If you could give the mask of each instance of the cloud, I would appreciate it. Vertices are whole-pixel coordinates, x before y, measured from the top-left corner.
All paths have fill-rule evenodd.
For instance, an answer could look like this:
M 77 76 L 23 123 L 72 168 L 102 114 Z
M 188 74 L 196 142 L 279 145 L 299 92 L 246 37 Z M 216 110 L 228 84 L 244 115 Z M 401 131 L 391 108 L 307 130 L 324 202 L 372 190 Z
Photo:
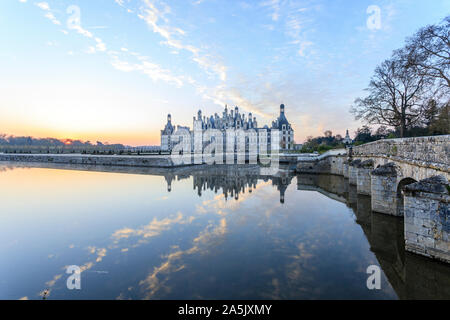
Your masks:
M 97 42 L 96 46 L 96 50 L 101 52 L 106 51 L 106 46 L 104 42 L 100 38 L 96 37 L 95 40 Z
M 45 15 L 45 17 L 52 21 L 53 23 L 57 25 L 61 25 L 61 22 L 58 20 L 56 18 L 53 14 L 54 13 L 48 12 Z
M 202 68 L 208 72 L 212 69 L 212 72 L 218 76 L 221 81 L 226 81 L 227 79 L 227 67 L 221 64 L 216 63 L 208 56 L 196 56 L 191 59 L 194 61 Z
M 87 30 L 82 27 L 80 21 L 73 21 L 69 24 L 68 28 L 74 30 L 78 33 L 90 39 L 94 39 L 96 43 L 95 46 L 90 46 L 86 52 L 90 54 L 94 53 L 98 51 L 102 52 L 106 51 L 106 44 L 102 40 L 102 39 L 98 37 L 94 37 L 94 36 L 91 32 Z M 61 21 L 57 20 L 53 13 L 51 12 L 51 8 L 47 2 L 40 2 L 35 5 L 46 12 L 45 17 L 52 21 L 56 25 L 61 25 Z M 68 34 L 67 30 L 61 30 L 64 34 Z M 70 11 L 70 6 L 69 9 Z
M 43 15 L 53 23 L 57 25 L 61 25 L 61 22 L 58 20 L 56 18 L 52 12 L 50 12 L 51 10 L 49 4 L 46 2 L 38 2 L 40 3 L 36 3 L 36 6 L 45 11 L 47 11 L 45 15 Z M 20 1 L 23 2 L 27 2 L 25 1 Z
M 167 15 L 171 13 L 171 9 L 166 3 L 159 2 L 159 6 L 156 5 L 156 1 L 144 0 L 145 6 L 138 15 L 139 18 L 145 21 L 147 25 L 151 28 L 153 32 L 158 34 L 166 40 L 161 43 L 178 50 L 185 50 L 192 54 L 191 59 L 203 69 L 210 73 L 215 75 L 222 81 L 226 81 L 227 77 L 227 67 L 223 64 L 219 62 L 217 58 L 203 53 L 199 48 L 189 44 L 184 44 L 178 37 L 186 35 L 186 33 L 183 29 L 176 27 L 170 25 Z
M 53 279 L 49 281 L 48 281 L 45 283 L 47 287 L 53 287 L 58 280 L 62 277 L 62 274 L 57 274 L 59 275 L 55 275 Z
M 305 52 L 306 48 L 312 45 L 313 45 L 313 43 L 309 41 L 304 41 L 300 43 L 300 49 L 298 51 L 299 55 L 303 57 L 305 56 Z
M 80 34 L 84 36 L 89 38 L 93 38 L 94 37 L 92 33 L 89 31 L 85 29 L 80 25 L 75 25 L 70 28 L 76 31 Z
M 226 104 L 233 104 L 238 106 L 248 111 L 253 113 L 254 115 L 258 115 L 267 119 L 269 119 L 273 116 L 271 114 L 264 111 L 264 107 L 258 102 L 253 102 L 245 97 L 242 92 L 242 88 L 236 87 L 229 87 L 223 84 L 217 86 L 213 88 L 203 88 L 203 97 L 211 101 L 220 106 L 224 106 Z
M 157 64 L 149 61 L 147 57 L 142 56 L 138 54 L 130 53 L 127 51 L 123 51 L 122 56 L 124 52 L 127 55 L 128 59 L 132 57 L 137 58 L 137 62 L 131 62 L 125 58 L 121 58 L 118 53 L 110 52 L 109 54 L 111 57 L 111 65 L 116 69 L 125 72 L 129 72 L 136 71 L 144 74 L 154 81 L 162 80 L 162 81 L 176 85 L 177 87 L 181 87 L 184 83 L 185 77 L 178 76 L 172 75 L 171 71 L 163 68 Z
M 91 39 L 96 42 L 84 51 L 88 54 L 94 54 L 98 52 L 106 52 L 111 59 L 111 64 L 115 69 L 126 72 L 137 71 L 146 75 L 150 78 L 155 81 L 161 80 L 170 83 L 174 84 L 178 87 L 182 86 L 184 81 L 191 83 L 194 81 L 188 77 L 179 77 L 172 75 L 170 71 L 148 60 L 148 58 L 136 53 L 129 52 L 127 48 L 121 48 L 122 53 L 127 54 L 127 58 L 120 57 L 119 54 L 113 51 L 107 51 L 107 45 L 101 38 L 96 36 L 88 30 L 82 27 L 79 20 L 69 24 L 69 29 L 74 30 L 79 34 L 87 38 Z M 45 2 L 35 4 L 43 10 L 49 11 L 50 9 L 49 5 Z M 51 12 L 47 12 L 47 17 L 53 21 L 54 16 Z M 187 49 L 193 52 L 196 52 L 194 48 L 186 46 Z M 132 62 L 128 60 L 131 58 L 137 59 L 137 62 Z M 68 34 L 67 30 L 62 30 L 63 34 Z M 172 46 L 181 46 L 175 43 L 172 43 Z M 183 30 L 177 30 L 178 33 L 182 34 Z M 70 51 L 69 55 L 73 55 L 73 51 Z M 56 25 L 61 23 L 54 21 Z M 124 4 L 122 0 L 120 4 Z
M 79 34 L 87 38 L 95 40 L 95 44 L 90 46 L 86 52 L 90 54 L 92 54 L 98 52 L 105 52 L 107 49 L 106 45 L 100 37 L 94 36 L 94 34 L 88 30 L 82 27 L 80 20 L 79 19 L 74 19 L 68 22 L 68 27 L 70 30 L 74 30 Z M 78 8 L 74 6 L 74 8 L 70 7 L 67 9 L 68 13 L 75 13 L 80 9 Z M 97 26 L 92 28 L 103 28 Z M 63 30 L 64 33 L 67 34 L 67 31 Z
M 272 11 L 272 13 L 270 15 L 271 19 L 274 21 L 278 21 L 278 20 L 280 16 L 280 0 L 270 0 L 260 3 L 260 5 L 264 7 L 269 7 Z
M 212 223 L 206 226 L 206 227 L 193 241 L 193 245 L 191 248 L 184 250 L 178 250 L 169 254 L 164 257 L 166 259 L 158 266 L 153 268 L 153 271 L 143 280 L 138 284 L 143 287 L 146 292 L 145 299 L 152 299 L 161 289 L 170 290 L 166 284 L 169 280 L 171 274 L 178 272 L 186 268 L 186 266 L 182 261 L 183 256 L 191 255 L 200 253 L 205 254 L 209 251 L 209 248 L 214 246 L 218 241 L 222 241 L 227 229 L 227 223 L 225 218 L 222 218 L 216 226 Z
M 155 218 L 148 224 L 135 229 L 129 228 L 123 228 L 118 230 L 113 233 L 112 237 L 115 243 L 124 238 L 137 237 L 144 239 L 160 235 L 164 231 L 169 229 L 175 224 L 184 224 L 192 222 L 192 218 L 184 218 L 182 213 L 178 212 L 175 218 L 167 218 L 160 220 Z
M 49 4 L 46 2 L 40 2 L 35 4 L 37 5 L 37 6 L 43 10 L 48 11 L 50 10 Z

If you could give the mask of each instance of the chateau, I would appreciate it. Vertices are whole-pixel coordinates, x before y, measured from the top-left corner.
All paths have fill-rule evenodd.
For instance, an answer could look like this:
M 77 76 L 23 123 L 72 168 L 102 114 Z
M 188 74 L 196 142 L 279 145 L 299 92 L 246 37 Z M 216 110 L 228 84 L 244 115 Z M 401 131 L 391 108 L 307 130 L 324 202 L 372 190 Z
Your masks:
M 161 151 L 172 151 L 173 146 L 179 143 L 179 137 L 176 133 L 181 131 L 188 132 L 191 136 L 191 151 L 198 150 L 197 147 L 202 148 L 202 146 L 196 146 L 194 142 L 193 135 L 194 131 L 204 133 L 209 129 L 214 129 L 219 130 L 222 134 L 224 143 L 227 144 L 227 136 L 226 131 L 229 129 L 242 130 L 247 134 L 245 144 L 247 151 L 250 145 L 255 144 L 259 146 L 262 143 L 266 143 L 269 151 L 271 148 L 271 132 L 275 130 L 279 131 L 280 150 L 292 150 L 294 146 L 294 132 L 285 115 L 285 106 L 281 103 L 279 117 L 273 122 L 270 128 L 266 125 L 263 127 L 258 127 L 258 123 L 255 116 L 254 118 L 250 112 L 247 117 L 245 114 L 241 114 L 237 106 L 229 111 L 227 105 L 220 117 L 216 112 L 213 116 L 207 117 L 203 115 L 201 110 L 198 111 L 197 117 L 193 116 L 193 132 L 189 127 L 177 126 L 172 125 L 172 119 L 170 113 L 167 117 L 167 122 L 163 130 L 161 130 Z M 235 142 L 235 152 L 237 144 Z M 233 139 L 239 139 L 237 136 Z

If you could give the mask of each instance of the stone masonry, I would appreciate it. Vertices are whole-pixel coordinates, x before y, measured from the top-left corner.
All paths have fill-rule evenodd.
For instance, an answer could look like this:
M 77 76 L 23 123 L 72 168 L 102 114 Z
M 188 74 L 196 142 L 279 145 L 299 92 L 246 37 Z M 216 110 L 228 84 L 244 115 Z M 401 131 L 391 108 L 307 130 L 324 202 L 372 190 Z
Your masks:
M 371 195 L 371 176 L 370 174 L 374 167 L 374 161 L 371 159 L 360 162 L 356 167 L 357 167 L 357 179 L 356 183 L 357 187 L 357 193 L 360 194 L 367 195 Z
M 393 215 L 397 215 L 397 171 L 398 169 L 394 163 L 389 163 L 379 167 L 371 172 L 371 196 L 372 210 L 378 212 Z
M 442 175 L 432 177 L 406 186 L 405 191 L 404 214 L 405 238 L 405 244 L 406 250 L 450 263 L 450 208 L 449 210 L 450 197 L 449 193 L 450 187 L 446 178 Z
M 345 156 L 341 154 L 331 154 L 312 157 L 299 157 L 297 161 L 297 173 L 336 174 L 348 177 L 349 203 L 352 204 L 351 189 L 356 194 L 370 196 L 371 211 L 394 216 L 405 216 L 405 238 L 407 250 L 413 252 L 450 263 L 450 248 L 448 239 L 450 215 L 448 207 L 450 190 L 446 181 L 450 180 L 450 135 L 408 138 L 396 139 L 384 139 L 354 147 L 350 153 Z
M 137 167 L 143 167 L 170 168 L 175 166 L 170 156 L 165 155 L 139 156 L 117 155 L 86 155 L 74 154 L 76 155 L 68 154 L 0 154 L 0 161 L 25 162 L 33 162 L 46 163 L 63 164 L 86 165 L 116 166 Z
M 361 161 L 360 159 L 358 159 L 351 161 L 349 164 L 348 171 L 349 179 L 349 183 L 353 185 L 357 185 L 357 169 L 358 171 L 357 165 L 362 162 Z
M 425 166 L 448 172 L 450 164 L 450 135 L 443 135 L 439 136 L 433 136 L 395 139 L 384 139 L 358 146 L 352 148 L 353 157 L 358 158 L 362 157 L 373 158 L 383 157 L 393 161 L 406 162 L 420 166 Z

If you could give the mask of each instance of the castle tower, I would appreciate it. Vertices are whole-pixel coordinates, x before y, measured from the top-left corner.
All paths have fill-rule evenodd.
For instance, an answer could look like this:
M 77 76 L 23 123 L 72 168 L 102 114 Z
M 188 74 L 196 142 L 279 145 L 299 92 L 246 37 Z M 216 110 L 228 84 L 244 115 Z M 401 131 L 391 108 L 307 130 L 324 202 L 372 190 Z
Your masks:
M 343 139 L 343 143 L 347 145 L 352 144 L 352 139 L 350 138 L 348 129 L 347 128 L 345 138 Z

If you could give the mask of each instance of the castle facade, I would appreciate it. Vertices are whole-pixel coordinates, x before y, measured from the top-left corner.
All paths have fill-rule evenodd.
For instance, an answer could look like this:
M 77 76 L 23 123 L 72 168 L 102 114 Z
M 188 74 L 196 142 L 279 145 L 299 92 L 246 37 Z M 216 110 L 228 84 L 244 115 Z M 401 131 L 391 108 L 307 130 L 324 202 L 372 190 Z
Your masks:
M 193 117 L 193 130 L 191 131 L 189 127 L 177 126 L 172 125 L 172 119 L 170 113 L 167 117 L 167 122 L 163 130 L 161 130 L 161 151 L 172 151 L 175 145 L 181 142 L 179 132 L 188 133 L 191 137 L 189 140 L 191 151 L 202 150 L 205 142 L 204 140 L 197 141 L 194 137 L 194 132 L 200 132 L 204 135 L 209 131 L 221 132 L 222 137 L 222 141 L 225 146 L 231 142 L 234 146 L 235 152 L 241 142 L 239 136 L 228 136 L 229 129 L 238 130 L 245 134 L 245 149 L 248 150 L 254 146 L 258 149 L 261 144 L 267 144 L 267 149 L 271 151 L 272 135 L 273 131 L 278 130 L 279 150 L 292 150 L 294 147 L 294 132 L 285 115 L 285 106 L 281 103 L 279 117 L 273 122 L 270 128 L 267 125 L 263 127 L 258 127 L 258 123 L 255 116 L 254 118 L 250 112 L 247 116 L 239 112 L 237 105 L 234 109 L 228 110 L 228 106 L 226 106 L 220 117 L 217 113 L 213 116 L 207 117 L 203 115 L 201 110 L 199 110 L 196 117 Z M 234 138 L 234 142 L 229 140 Z

